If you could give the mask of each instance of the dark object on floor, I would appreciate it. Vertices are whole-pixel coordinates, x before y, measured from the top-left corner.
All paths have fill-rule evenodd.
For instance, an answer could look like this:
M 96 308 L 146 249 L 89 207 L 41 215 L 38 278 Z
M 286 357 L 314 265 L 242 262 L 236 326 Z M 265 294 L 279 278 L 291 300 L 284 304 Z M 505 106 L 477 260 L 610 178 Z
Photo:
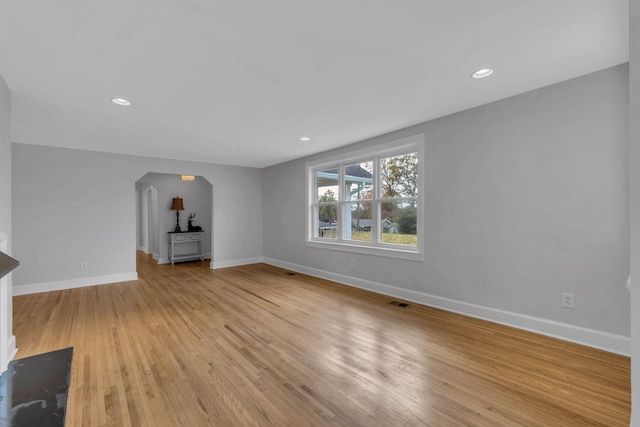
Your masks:
M 65 422 L 67 399 L 68 394 L 73 347 L 11 361 L 7 370 L 0 377 L 0 426 L 14 427 L 23 426 L 64 426 Z
M 2 252 L 0 252 L 0 278 L 3 277 L 14 269 L 18 267 L 19 261 L 9 256 Z

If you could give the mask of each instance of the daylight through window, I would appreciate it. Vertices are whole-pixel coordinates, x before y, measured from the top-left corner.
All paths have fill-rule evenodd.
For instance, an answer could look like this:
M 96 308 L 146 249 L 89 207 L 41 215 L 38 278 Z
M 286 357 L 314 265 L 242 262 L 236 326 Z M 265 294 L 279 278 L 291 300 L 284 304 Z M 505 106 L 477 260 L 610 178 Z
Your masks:
M 421 248 L 419 237 L 421 212 L 419 196 L 420 158 L 420 144 L 413 139 L 412 144 L 386 144 L 383 149 L 373 150 L 368 154 L 362 152 L 333 161 L 307 166 L 310 185 L 308 220 L 308 241 L 314 243 L 329 243 L 335 245 L 345 245 L 358 252 L 358 248 L 368 248 L 399 251 L 418 252 Z

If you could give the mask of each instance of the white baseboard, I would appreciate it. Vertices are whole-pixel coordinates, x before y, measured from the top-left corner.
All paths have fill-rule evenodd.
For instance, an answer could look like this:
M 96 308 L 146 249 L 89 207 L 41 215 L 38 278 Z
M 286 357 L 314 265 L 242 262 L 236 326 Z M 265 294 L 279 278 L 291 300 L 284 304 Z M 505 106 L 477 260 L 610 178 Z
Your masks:
M 217 269 L 245 265 L 258 263 L 263 262 L 263 257 L 256 257 L 254 258 L 249 258 L 241 259 L 226 261 L 214 261 L 212 260 L 210 268 L 213 269 Z
M 6 344 L 6 347 L 3 347 L 3 352 L 5 351 L 7 352 L 0 357 L 0 359 L 2 362 L 0 365 L 0 373 L 4 373 L 7 369 L 10 362 L 15 356 L 17 352 L 16 343 L 16 339 L 14 335 L 11 335 Z
M 14 285 L 12 290 L 13 296 L 53 291 L 68 289 L 112 283 L 131 281 L 134 281 L 138 279 L 137 272 L 130 272 L 111 275 L 89 277 L 51 282 L 45 282 L 32 284 L 18 285 Z
M 7 356 L 8 356 L 7 360 L 11 360 L 14 358 L 17 353 L 18 349 L 16 346 L 16 337 L 12 334 L 7 344 Z
M 169 258 L 168 257 L 160 258 L 154 255 L 154 259 L 156 259 L 157 263 L 160 264 L 170 264 L 171 262 Z M 211 257 L 211 253 L 204 253 L 203 255 L 205 259 L 210 259 Z M 198 259 L 194 257 L 193 261 Z
M 402 299 L 493 322 L 580 344 L 618 354 L 630 356 L 631 350 L 631 339 L 628 337 L 531 316 L 483 306 L 437 296 L 421 292 L 413 291 L 375 282 L 273 259 L 264 257 L 261 262 L 275 266 L 351 286 Z

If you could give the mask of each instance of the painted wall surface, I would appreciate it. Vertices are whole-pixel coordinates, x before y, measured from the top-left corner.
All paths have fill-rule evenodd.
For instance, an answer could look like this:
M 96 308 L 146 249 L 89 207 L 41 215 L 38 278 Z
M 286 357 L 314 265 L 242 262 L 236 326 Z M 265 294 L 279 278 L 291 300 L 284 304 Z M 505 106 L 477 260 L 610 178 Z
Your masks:
M 336 150 L 263 169 L 264 257 L 463 302 L 527 315 L 629 337 L 630 300 L 625 285 L 629 269 L 629 242 L 627 180 L 628 97 L 628 68 L 626 64 L 462 112 Z M 420 170 L 425 174 L 425 224 L 420 236 L 425 242 L 425 261 L 421 262 L 305 247 L 305 163 L 390 141 L 421 132 L 425 134 L 425 161 Z M 561 292 L 575 293 L 575 310 L 561 308 Z M 350 267 L 349 260 L 355 258 L 357 267 Z
M 630 0 L 630 52 L 629 71 L 630 93 L 630 127 L 629 150 L 630 176 L 630 187 L 629 196 L 630 200 L 631 246 L 631 296 L 632 372 L 632 426 L 640 426 L 640 0 Z
M 211 244 L 212 204 L 213 200 L 212 193 L 213 187 L 204 177 L 196 177 L 196 181 L 182 181 L 178 175 L 150 173 L 141 178 L 140 183 L 148 183 L 158 190 L 158 202 L 159 225 L 156 237 L 159 244 L 159 260 L 164 263 L 168 262 L 168 241 L 167 232 L 175 230 L 176 220 L 175 211 L 169 210 L 173 197 L 182 197 L 185 210 L 180 212 L 180 224 L 182 231 L 187 231 L 187 221 L 190 213 L 196 213 L 193 225 L 202 227 L 205 232 L 205 239 L 203 247 L 205 254 L 210 254 L 212 250 Z M 176 251 L 181 250 L 177 247 Z
M 135 272 L 136 231 L 135 182 L 150 171 L 173 174 L 187 173 L 203 176 L 213 185 L 215 210 L 213 215 L 215 262 L 231 263 L 260 257 L 262 245 L 262 228 L 260 198 L 261 171 L 257 169 L 112 154 L 13 143 L 13 208 L 14 254 L 24 263 L 14 276 L 15 286 L 69 280 L 86 277 L 107 276 Z M 85 271 L 80 269 L 81 262 L 88 262 L 89 268 Z
M 9 238 L 9 250 L 11 250 L 11 145 L 10 141 L 11 121 L 11 93 L 9 88 L 0 74 L 0 232 L 6 233 Z

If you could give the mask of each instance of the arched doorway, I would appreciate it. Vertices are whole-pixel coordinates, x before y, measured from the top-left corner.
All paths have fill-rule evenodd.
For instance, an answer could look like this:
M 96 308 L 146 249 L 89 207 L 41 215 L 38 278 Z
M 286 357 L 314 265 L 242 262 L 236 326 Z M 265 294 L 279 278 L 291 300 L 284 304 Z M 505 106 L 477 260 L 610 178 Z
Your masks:
M 137 211 L 136 226 L 136 238 L 138 250 L 150 255 L 160 264 L 169 263 L 167 232 L 174 230 L 176 222 L 175 211 L 170 210 L 171 202 L 174 197 L 179 197 L 183 199 L 184 211 L 180 212 L 180 223 L 183 230 L 187 230 L 187 220 L 190 214 L 195 215 L 193 223 L 201 227 L 205 232 L 205 240 L 203 244 L 205 258 L 213 260 L 213 185 L 201 176 L 194 176 L 194 180 L 182 180 L 181 175 L 149 172 L 135 182 Z

